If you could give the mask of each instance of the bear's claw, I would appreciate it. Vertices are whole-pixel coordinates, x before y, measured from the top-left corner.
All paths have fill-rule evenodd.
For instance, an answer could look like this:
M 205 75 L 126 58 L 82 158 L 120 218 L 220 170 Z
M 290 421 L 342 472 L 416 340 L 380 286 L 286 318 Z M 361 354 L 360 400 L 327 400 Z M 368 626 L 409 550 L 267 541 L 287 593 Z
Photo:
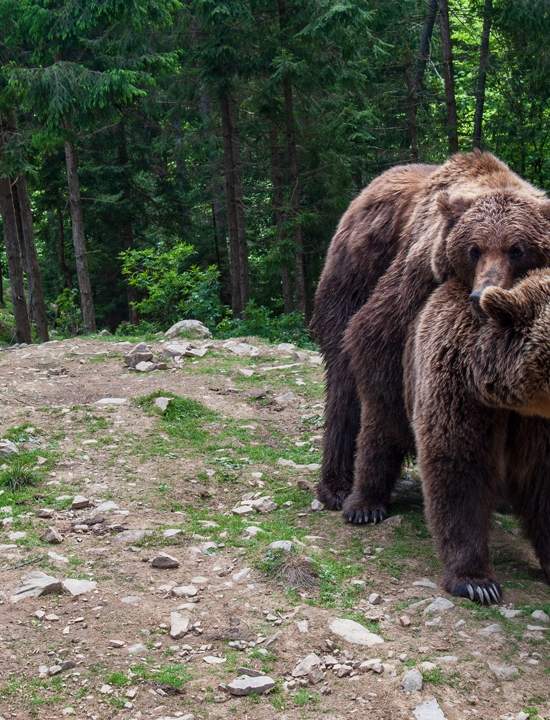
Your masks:
M 387 518 L 387 512 L 385 508 L 381 507 L 369 510 L 370 509 L 356 509 L 352 508 L 344 510 L 343 515 L 346 521 L 353 524 L 378 524 Z
M 342 509 L 345 500 L 350 490 L 340 490 L 334 491 L 324 484 L 320 483 L 317 489 L 317 497 L 324 505 L 326 509 L 338 511 Z
M 450 590 L 451 594 L 460 597 L 464 597 L 483 605 L 500 604 L 502 601 L 502 590 L 499 584 L 495 582 L 487 580 L 480 581 L 468 580 L 457 582 Z

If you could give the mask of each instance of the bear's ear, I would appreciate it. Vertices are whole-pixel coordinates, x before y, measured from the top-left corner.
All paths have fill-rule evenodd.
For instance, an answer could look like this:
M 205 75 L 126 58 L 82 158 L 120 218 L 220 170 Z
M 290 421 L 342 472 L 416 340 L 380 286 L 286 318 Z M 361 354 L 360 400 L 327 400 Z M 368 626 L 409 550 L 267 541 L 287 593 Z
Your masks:
M 441 191 L 437 197 L 437 205 L 440 212 L 447 221 L 449 228 L 453 226 L 468 209 L 472 205 L 473 199 L 466 198 L 458 196 L 458 197 L 451 199 L 447 191 Z
M 496 287 L 489 287 L 483 291 L 480 300 L 480 306 L 483 313 L 505 327 L 512 327 L 521 314 L 521 310 L 516 299 L 511 291 Z

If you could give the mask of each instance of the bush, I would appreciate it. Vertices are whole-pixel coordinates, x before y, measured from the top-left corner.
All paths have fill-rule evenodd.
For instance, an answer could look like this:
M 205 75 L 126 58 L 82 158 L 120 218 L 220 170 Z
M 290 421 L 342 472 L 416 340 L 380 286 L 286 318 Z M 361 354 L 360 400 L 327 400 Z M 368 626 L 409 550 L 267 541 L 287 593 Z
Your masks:
M 292 342 L 300 346 L 313 348 L 314 344 L 309 335 L 302 315 L 297 312 L 286 314 L 276 315 L 268 308 L 256 305 L 252 300 L 247 305 L 242 318 L 234 318 L 230 315 L 226 316 L 218 325 L 216 329 L 216 336 L 223 338 L 238 336 L 255 336 L 267 339 L 273 342 Z
M 153 248 L 128 250 L 122 253 L 122 271 L 129 284 L 138 290 L 141 299 L 133 304 L 140 316 L 154 323 L 159 323 L 164 327 L 182 319 L 197 319 L 214 326 L 222 317 L 222 306 L 219 299 L 219 271 L 214 265 L 204 269 L 190 263 L 190 258 L 196 253 L 191 245 L 179 242 L 171 248 L 163 251 Z
M 53 324 L 56 330 L 61 334 L 67 336 L 73 336 L 78 334 L 82 326 L 82 319 L 79 301 L 79 295 L 77 290 L 73 288 L 64 288 L 51 306 L 51 310 L 53 317 Z

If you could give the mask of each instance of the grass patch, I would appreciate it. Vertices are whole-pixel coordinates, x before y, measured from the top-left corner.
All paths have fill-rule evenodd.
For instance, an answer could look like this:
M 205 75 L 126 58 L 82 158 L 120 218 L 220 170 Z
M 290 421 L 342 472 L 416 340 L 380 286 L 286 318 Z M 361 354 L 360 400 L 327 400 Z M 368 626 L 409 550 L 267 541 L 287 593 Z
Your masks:
M 193 678 L 187 667 L 180 664 L 169 664 L 156 668 L 152 668 L 143 664 L 130 667 L 133 676 L 141 680 L 150 682 L 177 690 L 179 690 L 188 682 Z
M 7 488 L 10 492 L 15 494 L 24 489 L 38 484 L 40 478 L 39 474 L 35 471 L 27 458 L 15 455 L 13 459 L 9 461 L 8 467 L 0 472 L 0 488 Z

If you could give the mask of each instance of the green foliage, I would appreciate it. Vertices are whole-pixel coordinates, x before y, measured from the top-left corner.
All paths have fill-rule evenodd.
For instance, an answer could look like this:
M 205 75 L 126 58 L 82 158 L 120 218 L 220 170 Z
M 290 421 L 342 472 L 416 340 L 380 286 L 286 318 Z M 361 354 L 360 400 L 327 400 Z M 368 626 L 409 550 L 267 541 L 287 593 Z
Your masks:
M 281 315 L 277 315 L 267 307 L 259 306 L 252 301 L 247 306 L 242 318 L 235 318 L 228 315 L 217 325 L 216 334 L 222 338 L 236 336 L 253 336 L 265 338 L 274 342 L 292 342 L 303 347 L 314 347 L 306 329 L 303 316 L 296 312 Z
M 80 330 L 82 322 L 81 312 L 78 300 L 78 292 L 74 289 L 64 288 L 51 305 L 51 309 L 53 325 L 59 333 L 66 336 L 70 336 L 78 334 Z
M 148 248 L 141 250 L 129 250 L 122 254 L 122 271 L 130 286 L 137 289 L 142 298 L 133 304 L 138 314 L 149 320 L 159 323 L 171 324 L 181 319 L 194 318 L 210 324 L 218 322 L 223 310 L 219 299 L 218 272 L 214 265 L 204 269 L 189 264 L 190 258 L 196 254 L 191 244 L 179 243 L 164 251 Z
M 9 463 L 6 469 L 0 471 L 0 488 L 6 488 L 11 492 L 16 493 L 29 486 L 35 485 L 38 482 L 39 476 L 33 468 L 26 457 L 21 457 L 15 456 Z

